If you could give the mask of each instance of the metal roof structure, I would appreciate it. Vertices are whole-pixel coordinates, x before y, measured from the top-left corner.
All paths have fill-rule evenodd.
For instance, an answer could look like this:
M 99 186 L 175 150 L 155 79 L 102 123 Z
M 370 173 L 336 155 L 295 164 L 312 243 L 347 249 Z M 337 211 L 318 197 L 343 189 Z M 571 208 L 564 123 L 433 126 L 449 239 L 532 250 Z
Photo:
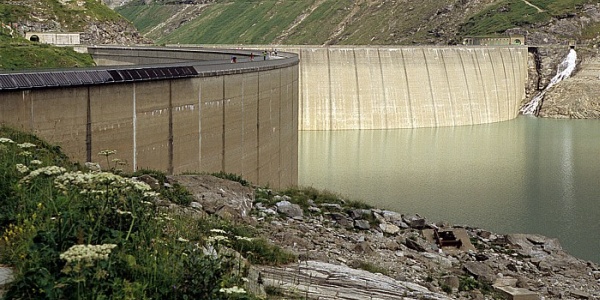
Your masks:
M 154 80 L 178 78 L 193 77 L 199 74 L 193 66 L 163 66 L 161 67 L 145 67 L 114 69 L 65 70 L 34 72 L 12 73 L 0 74 L 0 90 L 12 90 L 53 87 L 66 86 L 81 86 L 99 84 Z

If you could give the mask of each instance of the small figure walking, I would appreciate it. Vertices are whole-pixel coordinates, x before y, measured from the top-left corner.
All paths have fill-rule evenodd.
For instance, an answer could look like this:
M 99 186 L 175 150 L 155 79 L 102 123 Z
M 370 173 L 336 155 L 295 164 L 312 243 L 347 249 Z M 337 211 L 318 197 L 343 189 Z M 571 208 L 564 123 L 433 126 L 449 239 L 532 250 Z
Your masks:
M 267 58 L 267 52 L 265 49 L 263 52 L 263 60 L 266 60 Z
M 250 61 L 253 61 L 254 59 L 254 55 L 251 51 L 250 57 Z

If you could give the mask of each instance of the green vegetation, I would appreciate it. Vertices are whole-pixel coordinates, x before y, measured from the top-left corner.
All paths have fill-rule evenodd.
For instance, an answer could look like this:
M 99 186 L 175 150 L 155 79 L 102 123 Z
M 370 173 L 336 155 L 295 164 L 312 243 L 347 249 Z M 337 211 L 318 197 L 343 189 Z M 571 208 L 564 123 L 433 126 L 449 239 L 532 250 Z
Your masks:
M 12 38 L 7 30 L 0 30 L 0 70 L 15 70 L 39 68 L 87 67 L 94 66 L 94 62 L 90 55 L 75 52 L 72 48 L 56 47 L 44 44 L 35 43 L 19 37 Z
M 523 26 L 542 23 L 549 21 L 551 17 L 561 16 L 573 11 L 584 4 L 595 2 L 591 0 L 567 0 L 563 1 L 545 0 L 530 0 L 529 2 L 542 10 L 542 12 L 520 0 L 504 0 L 490 6 L 486 9 L 469 18 L 461 27 L 461 34 L 466 35 L 481 35 L 498 33 L 502 33 L 508 29 Z
M 250 227 L 235 225 L 212 217 L 198 218 L 159 206 L 158 197 L 165 198 L 143 182 L 116 173 L 86 170 L 70 162 L 60 150 L 31 135 L 0 126 L 0 207 L 0 263 L 13 266 L 16 272 L 15 281 L 8 286 L 6 298 L 14 299 L 256 299 L 241 288 L 248 270 L 246 264 L 234 250 L 256 263 L 273 264 L 292 261 L 296 257 L 269 244 L 263 239 L 251 236 L 257 231 Z M 165 179 L 161 173 L 146 170 L 136 175 L 152 174 L 159 181 Z M 106 150 L 98 154 L 100 160 L 114 155 L 114 151 Z
M 167 37 L 157 37 L 157 42 L 162 43 L 208 43 L 225 44 L 229 43 L 256 44 L 267 44 L 271 42 L 286 28 L 291 24 L 296 17 L 314 1 L 247 1 L 237 0 L 224 5 L 214 5 L 207 8 L 200 17 L 193 22 L 189 22 L 174 31 Z
M 153 28 L 176 13 L 179 7 L 176 5 L 161 5 L 155 4 L 143 5 L 143 3 L 137 2 L 133 2 L 126 6 L 115 8 L 116 11 L 134 23 L 139 32 L 146 33 Z
M 363 202 L 355 200 L 351 201 L 344 200 L 340 195 L 327 191 L 318 190 L 312 187 L 294 187 L 279 192 L 279 196 L 288 196 L 291 203 L 298 204 L 303 209 L 305 213 L 309 213 L 308 209 L 311 205 L 330 204 L 337 204 L 346 209 L 369 209 L 373 207 Z M 257 202 L 263 203 L 269 207 L 282 200 L 280 198 L 276 198 L 274 193 L 269 190 L 259 188 L 255 193 Z
M 132 22 L 143 34 L 161 44 L 287 44 L 291 45 L 318 44 L 334 44 L 357 45 L 378 44 L 382 45 L 393 44 L 454 43 L 466 35 L 493 35 L 502 34 L 508 29 L 520 27 L 530 29 L 542 26 L 552 18 L 561 18 L 579 12 L 585 3 L 595 3 L 594 0 L 530 0 L 531 6 L 521 0 L 496 0 L 492 5 L 476 4 L 470 5 L 469 15 L 463 15 L 457 1 L 422 1 L 417 4 L 392 1 L 308 0 L 304 1 L 248 0 L 223 0 L 195 10 L 193 14 L 188 7 L 168 1 L 157 1 L 147 5 L 140 0 L 116 9 Z M 596 38 L 598 25 L 584 26 L 583 38 Z M 153 28 L 180 13 L 164 28 L 148 33 Z
M 386 269 L 376 265 L 370 262 L 359 260 L 360 261 L 355 261 L 352 263 L 352 267 L 364 270 L 373 273 L 379 273 L 385 275 L 389 275 L 389 273 Z
M 11 22 L 15 22 L 19 20 L 23 20 L 28 19 L 28 10 L 23 6 L 18 5 L 4 4 L 0 3 L 0 22 L 5 23 Z

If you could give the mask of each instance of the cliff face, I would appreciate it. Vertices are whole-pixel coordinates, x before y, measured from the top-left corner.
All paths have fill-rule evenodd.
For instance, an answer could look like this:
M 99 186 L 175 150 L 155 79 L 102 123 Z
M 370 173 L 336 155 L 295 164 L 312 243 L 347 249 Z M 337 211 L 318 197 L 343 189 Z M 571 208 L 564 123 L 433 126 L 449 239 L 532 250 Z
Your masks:
M 543 117 L 558 118 L 587 119 L 596 119 L 600 118 L 600 94 L 597 93 L 600 89 L 600 54 L 596 47 L 591 49 L 580 49 L 578 52 L 580 57 L 576 71 L 571 77 L 548 90 L 545 96 L 539 116 Z

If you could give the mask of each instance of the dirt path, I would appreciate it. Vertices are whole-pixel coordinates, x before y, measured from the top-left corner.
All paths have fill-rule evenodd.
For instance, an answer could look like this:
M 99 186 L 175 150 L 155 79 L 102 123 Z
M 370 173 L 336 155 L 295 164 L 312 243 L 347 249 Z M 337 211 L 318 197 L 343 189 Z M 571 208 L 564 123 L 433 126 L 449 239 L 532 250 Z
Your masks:
M 536 9 L 537 10 L 539 11 L 537 12 L 544 12 L 544 10 L 543 10 L 537 6 L 531 3 L 526 0 L 522 0 L 524 3 Z

